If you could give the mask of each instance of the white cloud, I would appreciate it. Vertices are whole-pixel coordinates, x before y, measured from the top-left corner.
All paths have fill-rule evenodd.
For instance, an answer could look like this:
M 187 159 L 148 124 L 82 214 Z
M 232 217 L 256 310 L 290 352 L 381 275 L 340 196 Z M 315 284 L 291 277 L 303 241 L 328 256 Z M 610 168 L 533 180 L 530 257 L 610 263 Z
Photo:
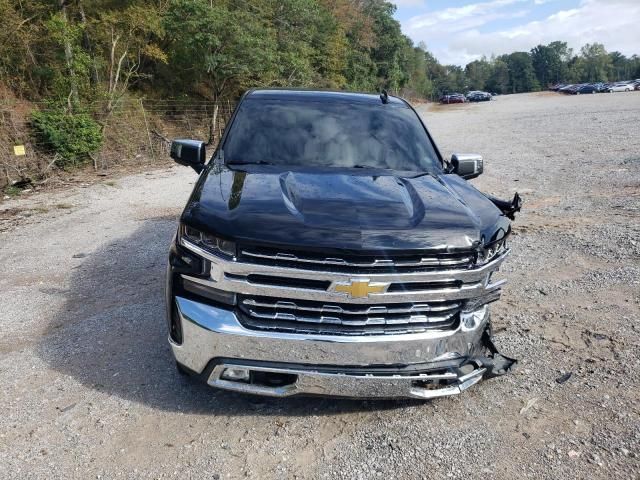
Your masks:
M 464 30 L 466 25 L 474 24 L 479 26 L 496 19 L 501 18 L 509 14 L 501 13 L 497 13 L 499 8 L 514 4 L 523 2 L 525 0 L 494 0 L 486 2 L 471 4 L 460 7 L 453 7 L 416 16 L 408 20 L 406 27 L 408 31 L 418 31 L 424 29 L 435 29 L 441 31 L 456 29 L 453 31 L 459 31 Z
M 424 6 L 425 4 L 425 0 L 394 0 L 390 3 L 394 3 L 396 6 L 401 7 L 409 7 Z
M 509 53 L 517 50 L 526 51 L 539 44 L 546 44 L 556 40 L 565 41 L 576 50 L 586 43 L 602 42 L 609 51 L 617 50 L 626 55 L 640 54 L 640 2 L 636 0 L 609 0 L 605 2 L 597 0 L 583 0 L 578 8 L 559 11 L 541 21 L 532 21 L 502 30 L 493 32 L 480 31 L 479 28 L 497 19 L 512 18 L 525 15 L 526 11 L 500 11 L 500 7 L 518 3 L 518 0 L 496 0 L 457 8 L 449 8 L 412 18 L 403 25 L 406 33 L 417 42 L 424 41 L 441 62 L 463 65 L 484 55 Z

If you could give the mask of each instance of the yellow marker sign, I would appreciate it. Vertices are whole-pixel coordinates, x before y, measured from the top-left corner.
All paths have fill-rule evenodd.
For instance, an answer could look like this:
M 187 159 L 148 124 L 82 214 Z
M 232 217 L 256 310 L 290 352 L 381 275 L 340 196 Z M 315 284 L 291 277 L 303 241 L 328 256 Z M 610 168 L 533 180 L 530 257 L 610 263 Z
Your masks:
M 15 145 L 14 148 L 14 155 L 18 156 L 22 156 L 26 155 L 25 146 L 23 145 Z

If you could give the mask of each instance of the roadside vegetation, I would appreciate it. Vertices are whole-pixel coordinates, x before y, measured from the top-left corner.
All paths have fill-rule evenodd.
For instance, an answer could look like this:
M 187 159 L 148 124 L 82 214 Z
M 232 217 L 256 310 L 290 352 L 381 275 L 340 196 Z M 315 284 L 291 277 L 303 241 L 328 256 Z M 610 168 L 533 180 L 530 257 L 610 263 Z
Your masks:
M 249 87 L 300 87 L 376 91 L 383 89 L 416 100 L 437 98 L 445 91 L 487 90 L 501 94 L 540 90 L 553 82 L 600 81 L 640 77 L 640 58 L 607 52 L 602 44 L 585 45 L 577 55 L 562 42 L 540 45 L 530 51 L 477 60 L 464 67 L 440 64 L 424 44 L 416 45 L 402 33 L 398 22 L 393 17 L 395 6 L 383 0 L 31 0 L 0 0 L 0 13 L 4 23 L 0 36 L 0 188 L 9 194 L 50 179 L 53 175 L 87 164 L 98 170 L 130 162 L 159 161 L 171 134 L 196 134 L 214 145 L 237 97 Z M 13 147 L 26 146 L 23 153 Z

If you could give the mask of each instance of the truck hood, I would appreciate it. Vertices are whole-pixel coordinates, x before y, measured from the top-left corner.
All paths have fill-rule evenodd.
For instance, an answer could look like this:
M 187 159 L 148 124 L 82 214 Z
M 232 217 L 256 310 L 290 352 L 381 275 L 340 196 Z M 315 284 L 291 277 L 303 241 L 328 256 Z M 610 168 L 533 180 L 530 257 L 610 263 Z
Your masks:
M 276 167 L 247 165 L 240 170 L 214 166 L 208 168 L 202 175 L 183 214 L 182 220 L 196 228 L 244 243 L 285 247 L 333 250 L 374 251 L 439 249 L 444 250 L 469 249 L 494 237 L 499 230 L 507 231 L 509 223 L 495 206 L 482 194 L 456 175 L 426 174 L 357 169 L 288 170 Z

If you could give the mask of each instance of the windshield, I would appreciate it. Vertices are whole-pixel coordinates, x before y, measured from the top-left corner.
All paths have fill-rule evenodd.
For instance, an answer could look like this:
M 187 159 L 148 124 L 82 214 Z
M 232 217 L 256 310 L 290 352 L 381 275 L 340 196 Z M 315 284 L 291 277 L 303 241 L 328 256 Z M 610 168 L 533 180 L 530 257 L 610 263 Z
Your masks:
M 223 147 L 227 164 L 269 164 L 289 166 L 322 167 L 368 167 L 408 171 L 433 171 L 441 166 L 434 148 L 425 130 L 414 111 L 404 105 L 298 100 L 255 100 L 247 99 L 241 104 Z

